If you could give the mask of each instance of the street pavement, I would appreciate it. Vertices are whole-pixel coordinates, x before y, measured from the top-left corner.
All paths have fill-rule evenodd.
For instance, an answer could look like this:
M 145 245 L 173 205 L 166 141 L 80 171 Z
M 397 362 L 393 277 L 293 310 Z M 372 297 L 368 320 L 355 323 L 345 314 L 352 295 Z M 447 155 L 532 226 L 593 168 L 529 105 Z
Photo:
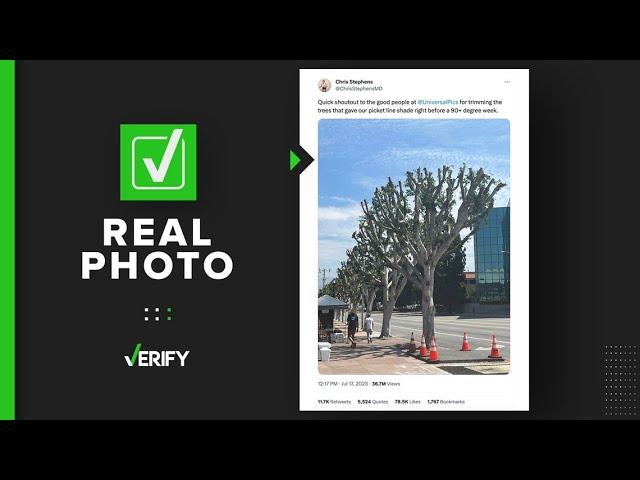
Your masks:
M 456 315 L 452 316 L 435 316 L 435 329 L 438 349 L 445 352 L 448 357 L 452 355 L 459 356 L 454 353 L 460 350 L 464 333 L 467 333 L 471 348 L 475 352 L 474 357 L 482 358 L 485 352 L 488 357 L 491 349 L 492 335 L 496 334 L 497 341 L 501 354 L 507 361 L 510 357 L 510 318 L 471 316 L 473 315 Z M 390 333 L 394 337 L 388 340 L 395 342 L 408 342 L 413 331 L 416 343 L 419 349 L 422 332 L 422 319 L 421 312 L 394 312 L 390 323 Z M 382 312 L 371 312 L 374 320 L 374 330 L 379 333 L 382 322 Z M 463 355 L 471 355 L 471 352 L 459 352 Z M 427 338 L 427 347 L 430 342 Z

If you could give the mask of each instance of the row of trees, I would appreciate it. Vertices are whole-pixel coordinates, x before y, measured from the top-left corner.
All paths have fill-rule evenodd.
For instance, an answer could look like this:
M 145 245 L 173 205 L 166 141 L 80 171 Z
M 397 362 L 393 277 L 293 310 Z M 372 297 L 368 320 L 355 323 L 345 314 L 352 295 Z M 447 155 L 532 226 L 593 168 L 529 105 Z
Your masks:
M 423 168 L 407 172 L 405 181 L 395 183 L 390 177 L 385 185 L 376 189 L 371 200 L 361 202 L 362 214 L 357 230 L 352 234 L 357 244 L 346 252 L 346 260 L 342 262 L 335 279 L 325 287 L 325 292 L 367 312 L 371 311 L 378 291 L 382 291 L 383 317 L 380 337 L 388 337 L 391 317 L 398 298 L 410 283 L 420 294 L 424 335 L 427 339 L 434 334 L 434 289 L 438 276 L 436 269 L 440 262 L 461 262 L 454 252 L 462 251 L 462 246 L 486 217 L 497 193 L 505 184 L 493 178 L 481 169 L 475 170 L 462 166 L 456 173 L 450 166 L 442 166 L 435 174 Z M 470 229 L 466 235 L 461 236 L 462 229 Z

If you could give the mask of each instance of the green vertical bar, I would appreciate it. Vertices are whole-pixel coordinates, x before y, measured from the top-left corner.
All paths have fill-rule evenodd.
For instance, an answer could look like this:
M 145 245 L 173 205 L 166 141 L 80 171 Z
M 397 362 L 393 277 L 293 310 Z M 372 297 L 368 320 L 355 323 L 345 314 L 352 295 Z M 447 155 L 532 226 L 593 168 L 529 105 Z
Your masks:
M 15 420 L 15 414 L 15 224 L 15 81 L 15 62 L 11 60 L 0 60 L 0 420 Z

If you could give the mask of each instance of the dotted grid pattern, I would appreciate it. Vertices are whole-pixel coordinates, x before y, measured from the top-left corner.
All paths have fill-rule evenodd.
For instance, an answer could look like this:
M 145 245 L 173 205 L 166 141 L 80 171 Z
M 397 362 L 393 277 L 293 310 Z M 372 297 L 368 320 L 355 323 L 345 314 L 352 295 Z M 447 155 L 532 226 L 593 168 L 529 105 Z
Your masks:
M 160 321 L 161 317 L 164 314 L 165 308 L 161 314 L 160 307 L 144 307 L 144 321 L 148 321 L 152 319 L 156 321 Z M 172 307 L 166 307 L 166 320 L 172 320 L 173 316 Z
M 604 352 L 604 416 L 637 416 L 638 385 L 637 366 L 637 346 L 629 345 L 605 345 Z

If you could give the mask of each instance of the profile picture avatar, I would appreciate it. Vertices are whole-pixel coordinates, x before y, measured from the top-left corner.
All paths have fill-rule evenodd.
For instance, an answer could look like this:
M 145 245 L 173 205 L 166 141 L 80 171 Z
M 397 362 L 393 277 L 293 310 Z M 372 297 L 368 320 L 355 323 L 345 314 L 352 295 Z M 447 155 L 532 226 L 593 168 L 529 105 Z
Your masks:
M 331 88 L 332 85 L 330 80 L 328 79 L 321 79 L 318 83 L 318 87 L 321 92 L 328 92 Z

